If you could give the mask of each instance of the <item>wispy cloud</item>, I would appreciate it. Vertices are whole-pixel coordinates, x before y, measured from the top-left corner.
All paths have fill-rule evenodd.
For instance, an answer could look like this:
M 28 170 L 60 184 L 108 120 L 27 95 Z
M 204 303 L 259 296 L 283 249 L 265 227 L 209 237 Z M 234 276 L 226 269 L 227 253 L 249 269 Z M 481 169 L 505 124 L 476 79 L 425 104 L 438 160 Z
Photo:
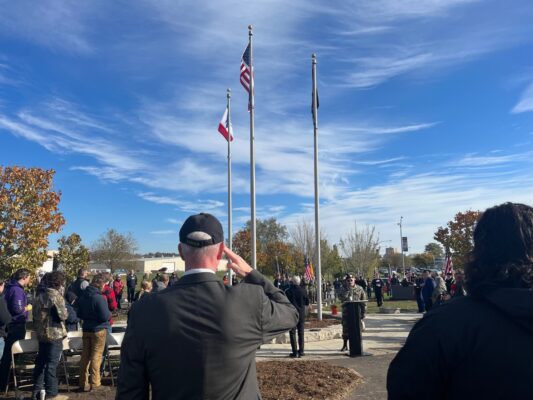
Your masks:
M 64 50 L 71 52 L 85 54 L 92 53 L 94 49 L 87 37 L 88 19 L 97 11 L 97 7 L 105 6 L 104 2 L 98 0 L 85 4 L 74 2 L 58 0 L 50 0 L 45 2 L 29 4 L 25 1 L 12 2 L 3 5 L 0 15 L 0 30 L 6 35 L 12 35 L 46 47 Z
M 515 105 L 511 111 L 512 113 L 516 114 L 525 112 L 529 112 L 533 111 L 533 83 L 530 83 L 529 85 L 522 94 L 520 99 L 516 105 Z
M 151 231 L 150 234 L 155 235 L 167 235 L 176 234 L 176 231 L 174 230 L 154 230 L 156 231 Z

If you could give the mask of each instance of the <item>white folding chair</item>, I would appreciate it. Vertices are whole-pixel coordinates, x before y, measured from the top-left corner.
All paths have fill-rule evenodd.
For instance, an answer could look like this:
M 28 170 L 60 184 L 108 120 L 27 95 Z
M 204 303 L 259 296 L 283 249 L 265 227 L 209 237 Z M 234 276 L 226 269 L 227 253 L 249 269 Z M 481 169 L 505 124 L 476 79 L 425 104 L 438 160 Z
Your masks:
M 19 383 L 17 379 L 17 372 L 15 360 L 15 356 L 21 354 L 32 354 L 38 353 L 39 346 L 39 342 L 35 339 L 22 339 L 24 340 L 19 340 L 13 343 L 11 350 L 12 351 L 11 362 L 11 371 L 13 375 L 13 379 L 15 390 L 16 395 L 18 395 L 18 391 Z M 6 388 L 6 395 L 9 387 L 9 382 Z
M 120 351 L 125 333 L 126 332 L 115 332 L 107 335 L 107 340 L 108 348 L 107 361 L 108 367 L 111 379 L 112 386 L 115 386 L 113 372 L 110 359 L 111 351 L 116 350 Z

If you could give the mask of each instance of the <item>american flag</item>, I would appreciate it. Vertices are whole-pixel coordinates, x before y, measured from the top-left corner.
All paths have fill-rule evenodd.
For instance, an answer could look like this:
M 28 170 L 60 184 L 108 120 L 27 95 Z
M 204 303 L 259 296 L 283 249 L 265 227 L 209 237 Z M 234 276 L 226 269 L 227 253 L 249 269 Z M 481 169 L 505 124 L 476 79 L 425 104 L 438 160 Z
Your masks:
M 251 70 L 250 49 L 250 45 L 249 43 L 243 54 L 241 62 L 240 73 L 240 81 L 242 85 L 249 94 L 250 92 Z
M 305 261 L 304 259 L 305 265 L 305 271 L 304 276 L 307 281 L 310 281 L 314 279 L 314 275 L 313 270 L 308 257 L 305 257 Z
M 451 255 L 447 255 L 446 259 L 445 270 L 444 272 L 445 276 L 449 274 L 453 274 L 453 266 L 452 257 Z

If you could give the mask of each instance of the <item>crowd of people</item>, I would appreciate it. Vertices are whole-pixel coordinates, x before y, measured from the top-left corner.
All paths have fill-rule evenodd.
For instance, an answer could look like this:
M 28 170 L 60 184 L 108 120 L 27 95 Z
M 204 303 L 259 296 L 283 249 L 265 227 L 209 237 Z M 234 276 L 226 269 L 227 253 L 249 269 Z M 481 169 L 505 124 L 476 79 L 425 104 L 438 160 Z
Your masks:
M 33 376 L 33 399 L 58 399 L 67 398 L 58 393 L 58 383 L 56 372 L 63 349 L 63 340 L 69 332 L 81 330 L 83 343 L 80 364 L 80 391 L 94 391 L 101 390 L 101 378 L 104 374 L 104 359 L 108 356 L 107 341 L 116 315 L 125 301 L 131 304 L 146 294 L 152 292 L 152 284 L 148 279 L 143 280 L 137 292 L 137 275 L 132 271 L 128 274 L 125 286 L 119 275 L 113 276 L 108 273 L 98 273 L 90 279 L 88 269 L 79 269 L 76 280 L 66 286 L 65 277 L 62 271 L 53 271 L 37 277 L 32 304 L 28 300 L 26 289 L 32 282 L 31 272 L 26 269 L 18 269 L 7 283 L 0 282 L 0 391 L 4 391 L 9 382 L 11 366 L 11 348 L 16 341 L 25 339 L 29 318 L 29 313 L 32 312 L 32 327 L 39 345 Z M 159 290 L 163 290 L 170 280 L 164 274 L 158 274 Z M 121 297 L 127 288 L 127 300 Z
M 16 271 L 5 285 L 0 282 L 0 391 L 8 385 L 12 343 L 25 338 L 29 314 L 33 314 L 33 329 L 39 345 L 33 373 L 33 399 L 66 399 L 58 391 L 57 369 L 63 349 L 62 343 L 68 332 L 81 329 L 83 346 L 79 366 L 79 390 L 83 392 L 103 391 L 101 382 L 108 338 L 117 312 L 125 302 L 130 303 L 127 328 L 122 347 L 116 399 L 127 400 L 166 399 L 260 399 L 256 376 L 255 351 L 263 342 L 289 330 L 293 358 L 304 357 L 304 326 L 307 307 L 311 301 L 307 286 L 298 275 L 288 279 L 277 276 L 273 284 L 225 245 L 221 223 L 211 214 L 198 214 L 187 218 L 180 231 L 179 253 L 185 262 L 185 272 L 182 278 L 160 271 L 152 281 L 145 275 L 139 285 L 135 272 L 131 270 L 125 280 L 107 273 L 99 273 L 89 278 L 88 270 L 80 270 L 76 280 L 66 287 L 64 274 L 59 270 L 45 274 L 36 287 L 34 299 L 30 304 L 25 290 L 33 280 L 27 268 Z M 531 393 L 533 347 L 533 208 L 519 204 L 507 203 L 487 210 L 481 217 L 474 232 L 474 248 L 471 260 L 465 268 L 445 277 L 429 271 L 411 277 L 382 279 L 377 274 L 371 282 L 351 274 L 332 283 L 333 296 L 342 302 L 359 301 L 361 321 L 365 318 L 369 288 L 380 306 L 388 286 L 412 286 L 421 312 L 426 313 L 411 331 L 405 345 L 390 364 L 386 381 L 390 399 L 528 398 Z M 224 255 L 229 260 L 228 266 L 241 280 L 234 285 L 216 275 L 219 262 Z M 343 351 L 347 349 L 348 334 L 347 319 L 343 314 Z M 128 298 L 121 300 L 125 289 Z

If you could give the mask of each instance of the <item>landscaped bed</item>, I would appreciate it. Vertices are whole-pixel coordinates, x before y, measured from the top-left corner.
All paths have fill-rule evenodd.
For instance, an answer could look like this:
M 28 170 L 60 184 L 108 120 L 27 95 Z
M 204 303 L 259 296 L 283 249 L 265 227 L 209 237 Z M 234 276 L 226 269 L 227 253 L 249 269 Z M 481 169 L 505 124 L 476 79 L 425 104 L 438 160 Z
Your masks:
M 337 366 L 321 361 L 287 360 L 285 361 L 261 361 L 257 363 L 257 371 L 259 386 L 263 400 L 318 400 L 342 400 L 362 381 L 361 377 L 353 370 Z M 71 400 L 111 400 L 115 398 L 115 389 L 108 385 L 102 392 L 88 393 L 65 392 L 66 387 L 61 385 L 61 392 L 68 395 Z M 108 378 L 104 380 L 105 386 L 110 384 Z M 30 398 L 29 391 L 22 393 Z M 8 399 L 15 399 L 15 397 L 8 397 Z
M 315 399 L 342 400 L 363 380 L 356 372 L 350 369 L 332 365 L 323 361 L 311 361 L 292 360 L 288 361 L 266 361 L 258 362 L 257 366 L 259 386 L 263 400 L 307 400 Z

